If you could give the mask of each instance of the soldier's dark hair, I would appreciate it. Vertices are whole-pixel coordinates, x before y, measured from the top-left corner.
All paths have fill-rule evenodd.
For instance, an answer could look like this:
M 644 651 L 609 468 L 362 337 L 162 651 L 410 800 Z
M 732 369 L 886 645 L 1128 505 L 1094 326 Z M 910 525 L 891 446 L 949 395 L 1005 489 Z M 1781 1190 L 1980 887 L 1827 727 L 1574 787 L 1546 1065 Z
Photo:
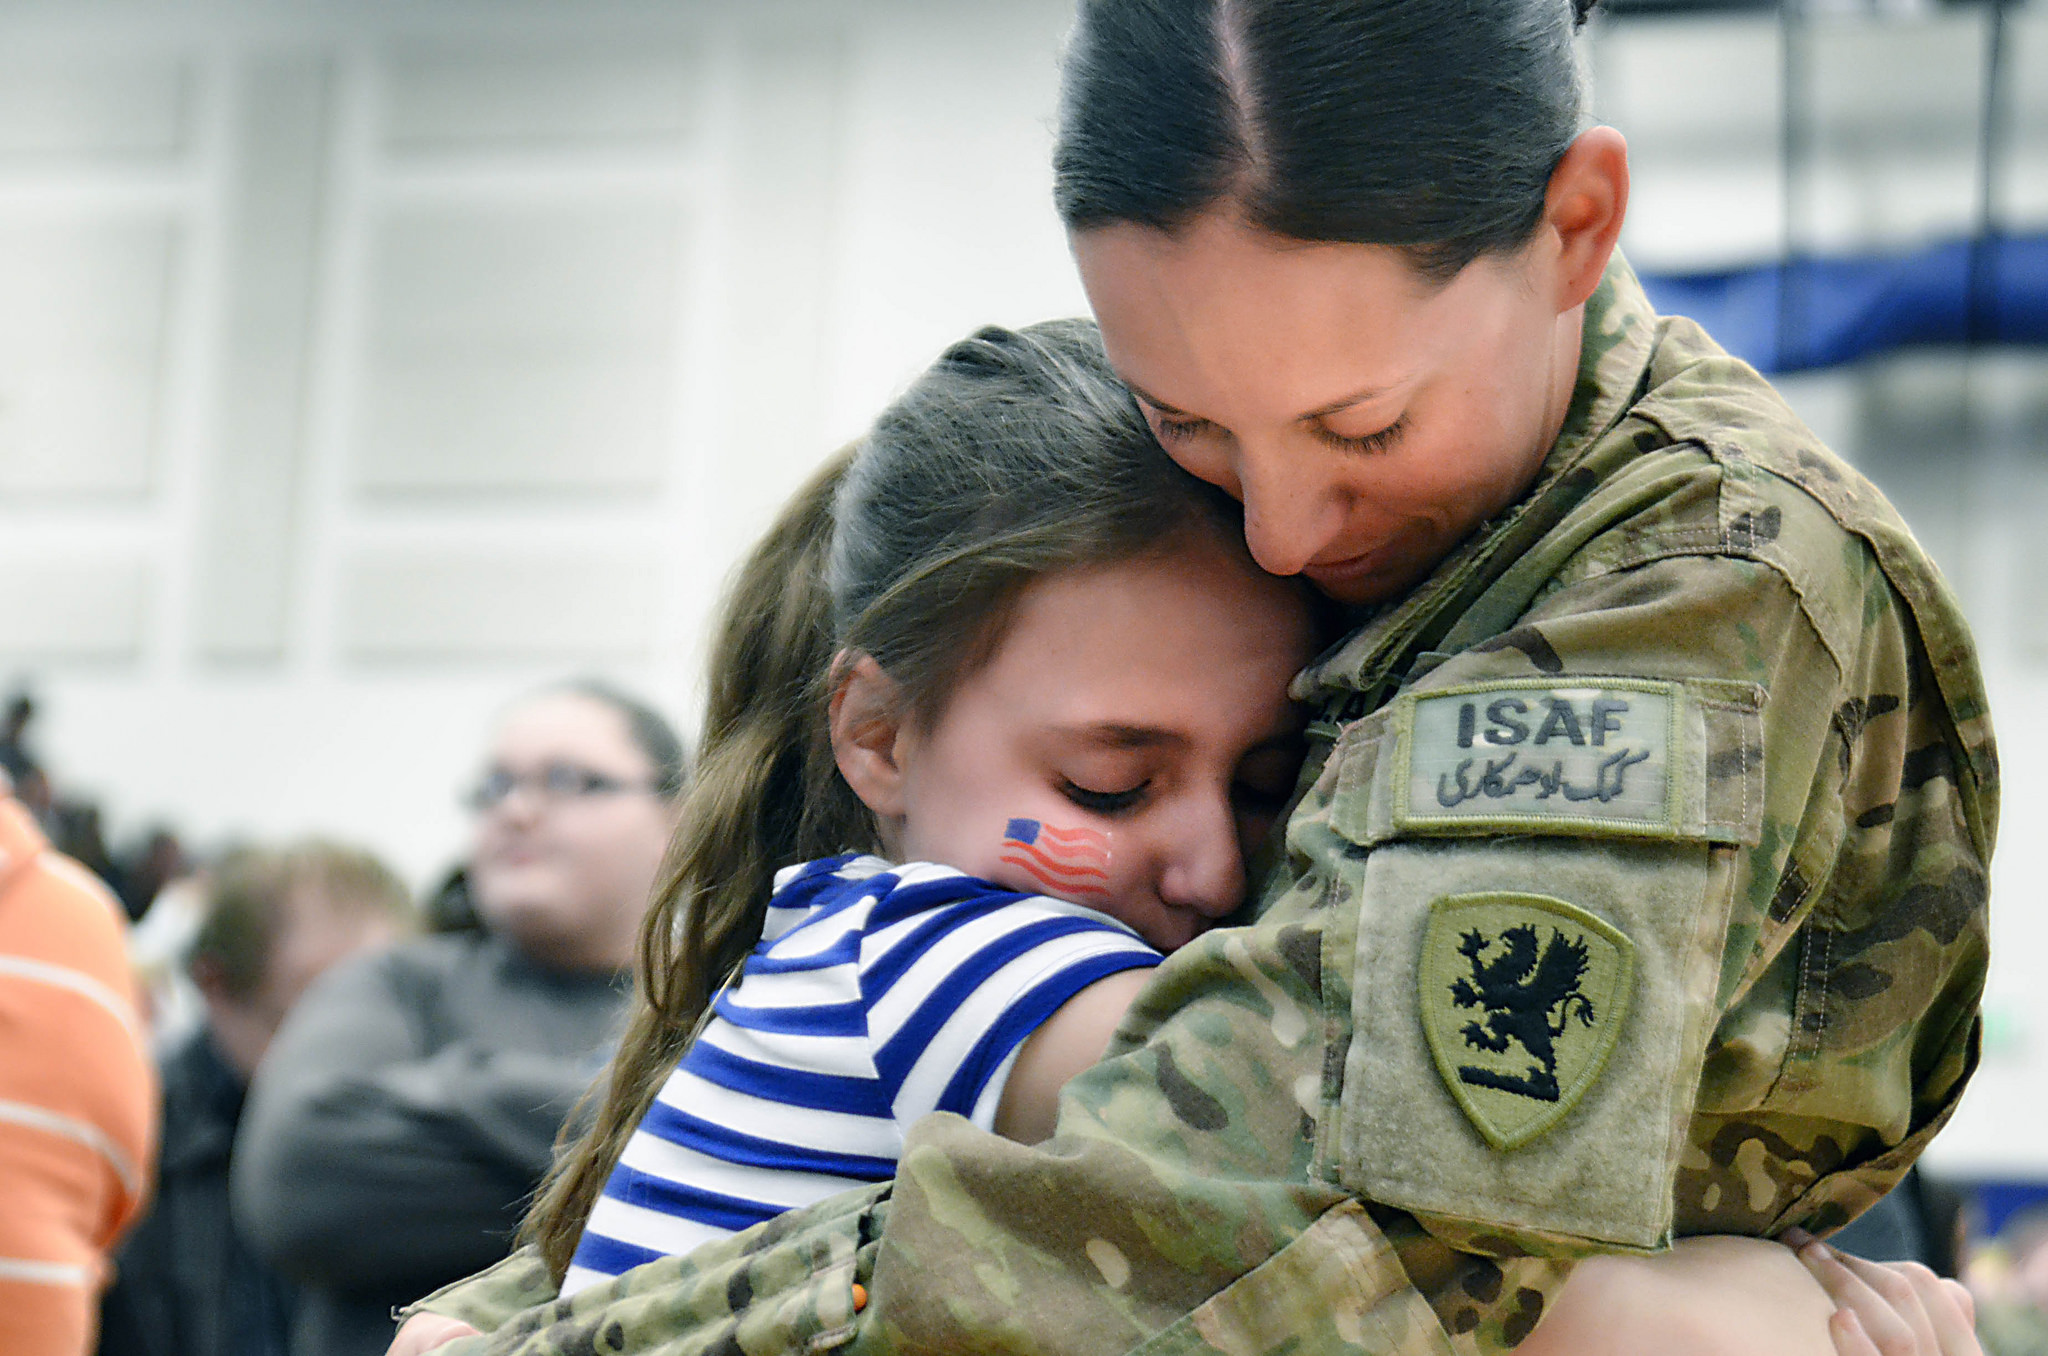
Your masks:
M 736 574 L 715 632 L 700 758 L 641 935 L 636 1003 L 594 1118 L 558 1159 L 523 1227 L 559 1281 L 613 1166 L 721 984 L 759 940 L 777 868 L 836 853 L 881 848 L 873 816 L 839 776 L 827 728 L 830 691 L 847 653 L 870 655 L 894 682 L 908 718 L 930 725 L 962 678 L 994 653 L 1021 590 L 1051 572 L 1167 553 L 1205 536 L 1249 561 L 1236 502 L 1177 468 L 1160 451 L 1129 393 L 1110 369 L 1093 322 L 1066 319 L 1014 331 L 989 327 L 952 346 L 878 420 L 864 440 L 830 460 L 793 498 Z
M 1235 209 L 1254 226 L 1295 240 L 1396 245 L 1426 277 L 1446 280 L 1479 256 L 1525 244 L 1540 221 L 1548 180 L 1580 129 L 1582 97 L 1572 38 L 1598 0 L 1083 0 L 1065 59 L 1054 178 L 1057 209 L 1072 230 L 1131 222 L 1174 233 L 1218 207 Z

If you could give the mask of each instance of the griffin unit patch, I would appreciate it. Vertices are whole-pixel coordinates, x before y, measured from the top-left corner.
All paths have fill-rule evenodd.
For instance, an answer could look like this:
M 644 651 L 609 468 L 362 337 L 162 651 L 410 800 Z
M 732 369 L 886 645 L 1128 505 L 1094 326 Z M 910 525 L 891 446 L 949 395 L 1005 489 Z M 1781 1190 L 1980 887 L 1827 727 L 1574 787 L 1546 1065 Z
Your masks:
M 1500 892 L 1444 897 L 1433 902 L 1422 940 L 1419 1003 L 1422 1024 L 1439 1073 L 1466 1116 L 1496 1150 L 1509 1151 L 1535 1139 L 1560 1122 L 1599 1077 L 1619 1035 L 1629 1001 L 1635 966 L 1634 945 L 1625 934 L 1573 904 L 1540 895 Z

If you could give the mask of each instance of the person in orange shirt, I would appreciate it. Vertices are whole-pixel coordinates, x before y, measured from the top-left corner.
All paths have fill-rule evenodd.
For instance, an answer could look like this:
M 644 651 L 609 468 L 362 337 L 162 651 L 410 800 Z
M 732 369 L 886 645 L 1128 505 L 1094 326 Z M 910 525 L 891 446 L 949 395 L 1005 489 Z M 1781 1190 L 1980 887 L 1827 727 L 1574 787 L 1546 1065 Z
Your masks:
M 0 781 L 0 1352 L 58 1356 L 83 1356 L 94 1346 L 96 1299 L 107 1277 L 106 1256 L 144 1203 L 155 1153 L 157 1098 L 147 1038 L 125 952 L 121 911 L 109 892 L 80 866 L 53 851 L 27 811 Z

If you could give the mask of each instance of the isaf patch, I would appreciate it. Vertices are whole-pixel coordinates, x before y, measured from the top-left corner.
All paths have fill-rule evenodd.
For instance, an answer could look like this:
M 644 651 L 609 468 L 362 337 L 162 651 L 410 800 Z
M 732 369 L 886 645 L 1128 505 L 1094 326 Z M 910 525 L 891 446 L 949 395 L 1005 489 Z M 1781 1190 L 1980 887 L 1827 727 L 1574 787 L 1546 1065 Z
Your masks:
M 1562 900 L 1534 894 L 1492 892 L 1445 897 L 1434 902 L 1424 930 L 1418 996 L 1420 1018 L 1440 1076 L 1465 1115 L 1496 1150 L 1512 1150 L 1538 1137 L 1560 1122 L 1602 1074 L 1625 1020 L 1635 972 L 1634 945 L 1626 935 L 1588 912 Z
M 1596 826 L 1622 833 L 1673 837 L 1680 817 L 1672 754 L 1678 746 L 1679 693 L 1675 684 L 1621 679 L 1588 685 L 1578 684 L 1490 683 L 1407 697 L 1398 719 L 1395 822 L 1400 829 L 1482 831 Z

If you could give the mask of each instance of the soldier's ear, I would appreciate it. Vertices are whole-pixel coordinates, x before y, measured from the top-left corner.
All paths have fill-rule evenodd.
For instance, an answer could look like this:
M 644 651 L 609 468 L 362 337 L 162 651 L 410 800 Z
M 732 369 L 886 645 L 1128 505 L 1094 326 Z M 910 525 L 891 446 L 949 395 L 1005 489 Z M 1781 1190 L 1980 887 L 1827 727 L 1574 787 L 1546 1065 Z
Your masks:
M 1552 298 L 1560 313 L 1585 302 L 1599 284 L 1618 241 L 1628 201 L 1630 181 L 1625 138 L 1613 127 L 1595 126 L 1579 134 L 1553 171 L 1547 189 L 1539 243 L 1555 289 Z
M 845 651 L 835 659 L 829 710 L 829 725 L 835 761 L 848 786 L 876 817 L 887 847 L 900 829 L 905 807 L 906 735 L 906 705 L 900 688 L 870 655 Z

